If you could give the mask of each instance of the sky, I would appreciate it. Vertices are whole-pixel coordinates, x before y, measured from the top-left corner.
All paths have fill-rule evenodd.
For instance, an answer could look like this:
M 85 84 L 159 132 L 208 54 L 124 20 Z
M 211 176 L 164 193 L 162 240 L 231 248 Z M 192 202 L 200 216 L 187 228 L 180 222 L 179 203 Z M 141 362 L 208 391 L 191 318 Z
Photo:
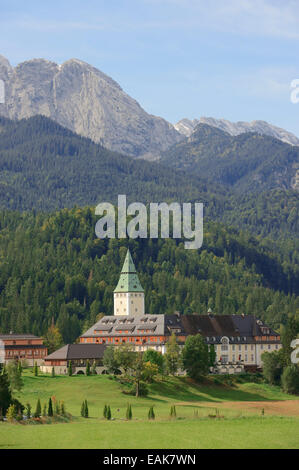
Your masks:
M 183 118 L 193 119 L 203 116 L 227 119 L 233 121 L 265 120 L 288 130 L 299 136 L 299 105 L 291 102 L 291 82 L 299 77 L 299 0 L 77 0 L 43 1 L 0 0 L 0 51 L 14 67 L 20 62 L 34 58 L 44 58 L 61 64 L 71 58 L 78 58 L 95 66 L 118 82 L 125 92 L 137 100 L 147 112 L 160 116 L 173 123 Z

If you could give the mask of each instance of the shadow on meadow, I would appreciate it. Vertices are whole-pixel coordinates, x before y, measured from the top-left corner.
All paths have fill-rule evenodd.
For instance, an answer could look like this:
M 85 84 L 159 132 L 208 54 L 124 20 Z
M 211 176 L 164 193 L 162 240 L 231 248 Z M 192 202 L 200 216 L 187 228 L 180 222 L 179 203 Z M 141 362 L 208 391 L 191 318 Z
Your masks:
M 166 402 L 168 398 L 182 401 L 195 402 L 201 401 L 206 402 L 233 401 L 267 401 L 272 399 L 265 397 L 260 391 L 251 391 L 241 390 L 239 387 L 222 384 L 216 385 L 206 380 L 201 383 L 197 383 L 186 377 L 179 378 L 173 378 L 153 383 L 150 388 L 149 398 L 154 399 L 156 395 L 163 395 Z

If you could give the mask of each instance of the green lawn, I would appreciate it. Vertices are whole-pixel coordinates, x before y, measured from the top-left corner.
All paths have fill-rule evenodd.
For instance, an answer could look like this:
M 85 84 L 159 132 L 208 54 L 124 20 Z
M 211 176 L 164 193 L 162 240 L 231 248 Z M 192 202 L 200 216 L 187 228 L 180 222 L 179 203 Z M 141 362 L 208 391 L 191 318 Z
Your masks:
M 65 424 L 31 425 L 0 423 L 0 448 L 7 448 L 186 448 L 299 448 L 299 417 L 261 415 L 260 412 L 246 409 L 246 401 L 269 402 L 273 400 L 288 400 L 296 398 L 282 393 L 278 387 L 252 383 L 239 384 L 235 387 L 215 385 L 211 382 L 199 385 L 194 384 L 186 378 L 170 378 L 151 385 L 149 397 L 137 399 L 122 393 L 120 384 L 106 376 L 58 376 L 53 378 L 45 375 L 34 377 L 31 371 L 27 370 L 24 373 L 24 389 L 15 395 L 23 404 L 30 402 L 34 411 L 38 397 L 45 404 L 51 396 L 64 401 L 67 409 L 73 416 L 73 421 Z M 109 423 L 101 417 L 105 402 L 111 406 L 113 420 Z M 88 400 L 90 418 L 86 419 L 80 417 L 81 404 L 84 399 Z M 130 423 L 124 420 L 128 401 L 132 405 L 133 419 Z M 152 422 L 147 421 L 147 413 L 150 405 L 154 405 L 156 420 Z M 176 404 L 177 420 L 170 420 L 169 414 L 171 404 Z M 221 419 L 209 418 L 208 414 L 214 414 L 215 408 L 220 409 Z M 234 402 L 244 402 L 244 409 L 238 407 L 234 407 Z M 228 401 L 232 404 L 222 409 L 221 404 Z M 194 414 L 194 410 L 198 415 L 198 419 Z

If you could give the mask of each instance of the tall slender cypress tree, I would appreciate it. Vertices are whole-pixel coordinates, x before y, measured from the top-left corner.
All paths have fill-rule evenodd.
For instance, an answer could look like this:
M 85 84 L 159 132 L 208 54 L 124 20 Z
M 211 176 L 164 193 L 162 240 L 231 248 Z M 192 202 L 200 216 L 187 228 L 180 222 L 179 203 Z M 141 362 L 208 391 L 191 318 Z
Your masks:
M 89 412 L 87 400 L 85 400 L 84 409 L 84 417 L 87 418 L 89 417 Z
M 52 400 L 53 399 L 49 398 L 48 411 L 48 416 L 51 417 L 53 416 L 53 411 Z
M 38 399 L 35 412 L 34 415 L 35 418 L 39 418 L 41 415 L 41 403 L 39 397 Z

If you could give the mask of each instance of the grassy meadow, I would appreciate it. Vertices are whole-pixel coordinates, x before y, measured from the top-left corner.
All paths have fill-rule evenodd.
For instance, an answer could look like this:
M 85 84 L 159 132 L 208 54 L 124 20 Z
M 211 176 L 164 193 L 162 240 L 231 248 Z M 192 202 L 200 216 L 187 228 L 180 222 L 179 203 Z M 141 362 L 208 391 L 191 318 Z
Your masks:
M 139 398 L 123 394 L 121 384 L 108 376 L 56 376 L 42 375 L 35 377 L 30 369 L 23 372 L 24 388 L 16 396 L 23 404 L 30 403 L 35 411 L 37 399 L 40 398 L 42 406 L 53 396 L 65 402 L 66 409 L 73 417 L 70 423 L 42 424 L 10 424 L 6 422 L 0 422 L 0 448 L 100 448 L 105 449 L 174 448 L 299 448 L 299 398 L 282 393 L 279 388 L 260 383 L 236 383 L 229 385 L 214 384 L 212 379 L 202 384 L 195 384 L 186 377 L 166 378 L 149 385 L 150 392 L 148 396 Z M 110 404 L 113 419 L 109 422 L 102 418 L 104 404 Z M 87 398 L 89 409 L 89 418 L 82 418 L 80 414 L 81 404 Z M 132 405 L 133 417 L 132 421 L 126 421 L 125 416 L 128 402 Z M 155 421 L 148 421 L 147 416 L 150 405 L 154 405 Z M 171 405 L 176 405 L 177 419 L 171 419 L 169 415 Z

